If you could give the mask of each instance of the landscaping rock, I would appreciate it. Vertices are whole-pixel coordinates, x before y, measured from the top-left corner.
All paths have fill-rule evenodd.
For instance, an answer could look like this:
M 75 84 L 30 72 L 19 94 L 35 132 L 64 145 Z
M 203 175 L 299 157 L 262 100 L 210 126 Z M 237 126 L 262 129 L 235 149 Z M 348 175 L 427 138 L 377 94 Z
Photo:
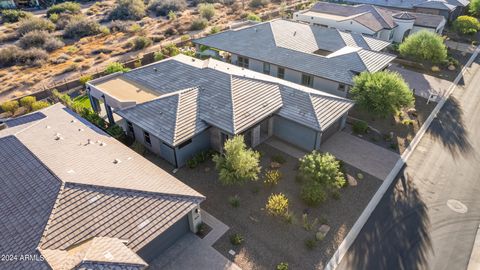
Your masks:
M 349 185 L 352 186 L 357 186 L 357 180 L 352 176 L 347 174 L 347 180 Z
M 277 162 L 271 162 L 270 164 L 270 168 L 273 169 L 277 169 L 281 167 L 281 164 Z
M 233 256 L 235 256 L 236 252 L 233 250 L 229 250 L 229 254 Z
M 360 180 L 362 180 L 364 177 L 365 176 L 361 173 L 357 173 L 357 178 Z
M 453 71 L 457 68 L 453 65 L 449 65 L 448 68 L 449 70 Z
M 316 236 L 317 240 L 323 240 L 328 233 L 330 229 L 330 226 L 326 224 L 324 224 L 320 226 L 318 232 L 317 231 Z

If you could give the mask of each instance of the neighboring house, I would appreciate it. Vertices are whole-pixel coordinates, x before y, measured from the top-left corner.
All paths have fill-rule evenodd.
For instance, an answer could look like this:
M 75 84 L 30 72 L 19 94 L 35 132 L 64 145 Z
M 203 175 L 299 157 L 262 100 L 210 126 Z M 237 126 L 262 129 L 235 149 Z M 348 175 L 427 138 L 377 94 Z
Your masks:
M 401 10 L 406 10 L 421 13 L 436 15 L 440 15 L 444 17 L 448 21 L 453 21 L 459 16 L 463 14 L 470 2 L 469 0 L 343 0 L 338 2 L 353 4 L 367 4 L 371 5 L 387 7 L 396 9 Z
M 0 249 L 4 256 L 17 255 L 16 261 L 1 261 L 0 269 L 55 269 L 145 269 L 150 261 L 159 256 L 178 239 L 185 234 L 195 230 L 200 221 L 199 204 L 206 198 L 197 192 L 60 104 L 55 104 L 48 108 L 3 123 L 0 128 L 0 206 L 2 212 L 0 219 Z
M 370 37 L 340 31 L 287 20 L 273 20 L 268 22 L 260 23 L 255 25 L 227 31 L 194 40 L 199 50 L 205 50 L 205 46 L 228 53 L 227 61 L 239 66 L 257 71 L 340 96 L 345 97 L 349 88 L 353 83 L 353 77 L 364 71 L 373 72 L 385 69 L 396 56 L 379 52 L 389 45 L 389 42 Z
M 0 9 L 7 9 L 22 8 L 26 8 L 39 7 L 40 5 L 39 0 L 0 0 Z M 42 3 L 43 4 L 48 4 L 44 1 L 40 0 Z
M 98 111 L 100 98 L 109 112 L 113 111 L 123 118 L 123 126 L 127 133 L 145 146 L 177 167 L 184 165 L 188 159 L 200 151 L 212 148 L 221 152 L 226 139 L 238 134 L 243 134 L 247 145 L 254 147 L 270 137 L 275 136 L 305 150 L 319 149 L 321 143 L 337 131 L 344 127 L 348 111 L 353 105 L 352 101 L 270 76 L 235 66 L 215 59 L 201 60 L 182 55 L 178 55 L 125 73 L 119 73 L 87 82 L 87 88 L 94 108 Z
M 410 34 L 421 30 L 425 30 L 441 34 L 447 21 L 443 16 L 394 10 L 370 5 L 358 5 L 352 6 L 326 2 L 317 2 L 311 9 L 297 12 L 292 16 L 296 20 L 320 26 L 372 36 L 386 41 L 401 42 Z

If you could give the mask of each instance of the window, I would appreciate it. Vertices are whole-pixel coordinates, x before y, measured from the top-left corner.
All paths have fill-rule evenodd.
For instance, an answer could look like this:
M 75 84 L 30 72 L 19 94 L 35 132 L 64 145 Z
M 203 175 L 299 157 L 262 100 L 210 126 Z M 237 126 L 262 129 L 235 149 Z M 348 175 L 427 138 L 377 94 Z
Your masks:
M 312 87 L 313 85 L 313 77 L 311 75 L 303 74 L 302 73 L 302 78 L 301 83 L 302 85 Z
M 344 92 L 345 90 L 345 84 L 339 84 L 338 89 L 336 90 Z
M 277 77 L 283 79 L 284 79 L 285 75 L 285 69 L 282 67 L 278 67 L 277 70 Z
M 270 75 L 270 64 L 268 63 L 263 63 L 263 73 L 266 74 Z
M 135 139 L 135 135 L 133 125 L 131 122 L 127 121 L 127 125 L 129 134 Z
M 178 146 L 179 148 L 180 149 L 186 146 L 192 142 L 192 139 L 190 139 L 182 143 Z
M 239 56 L 238 57 L 238 66 L 246 68 L 249 68 L 249 59 L 245 57 Z
M 145 143 L 148 143 L 146 144 L 151 145 L 151 143 L 150 134 L 148 132 L 144 131 L 144 139 Z

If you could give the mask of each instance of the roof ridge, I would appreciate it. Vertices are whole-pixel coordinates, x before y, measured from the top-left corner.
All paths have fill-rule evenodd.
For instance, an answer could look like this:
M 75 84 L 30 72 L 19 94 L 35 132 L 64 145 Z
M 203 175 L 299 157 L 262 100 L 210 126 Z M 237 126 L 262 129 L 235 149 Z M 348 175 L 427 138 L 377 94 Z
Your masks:
M 42 235 L 39 240 L 39 242 L 37 245 L 37 250 L 42 249 L 41 246 L 43 243 L 44 238 L 48 231 L 51 224 L 51 219 L 54 215 L 56 213 L 57 207 L 62 196 L 61 196 L 65 187 L 65 182 L 62 182 L 59 190 L 57 194 L 55 202 L 51 211 L 50 212 L 49 217 L 45 226 L 43 230 Z M 55 178 L 59 179 L 56 175 L 52 173 L 55 177 Z
M 230 75 L 230 94 L 231 104 L 232 122 L 232 129 L 235 134 L 236 132 L 236 123 L 235 110 L 234 108 L 235 104 L 234 100 L 234 96 L 233 91 L 234 93 L 233 85 L 233 81 L 235 78 L 236 80 L 238 76 L 232 74 L 228 74 Z
M 316 110 L 315 111 L 315 106 L 314 106 L 312 97 L 312 93 L 306 93 L 308 94 L 309 102 L 310 100 L 309 104 L 311 107 L 315 115 L 315 121 L 317 124 L 319 130 L 322 130 L 322 126 L 319 120 L 319 116 Z

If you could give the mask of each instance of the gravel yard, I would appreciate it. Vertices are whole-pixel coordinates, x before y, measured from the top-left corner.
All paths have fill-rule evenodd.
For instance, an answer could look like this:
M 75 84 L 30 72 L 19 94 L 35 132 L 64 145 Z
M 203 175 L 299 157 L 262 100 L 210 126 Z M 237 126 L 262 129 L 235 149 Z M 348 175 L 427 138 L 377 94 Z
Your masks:
M 358 181 L 358 186 L 347 186 L 341 190 L 339 199 L 329 198 L 324 204 L 314 208 L 309 207 L 300 200 L 300 190 L 301 184 L 296 180 L 298 160 L 264 144 L 257 148 L 262 154 L 262 168 L 270 167 L 271 156 L 283 155 L 286 162 L 281 165 L 280 170 L 283 176 L 278 185 L 271 187 L 265 186 L 260 178 L 258 182 L 251 182 L 241 186 L 222 186 L 218 180 L 213 162 L 208 161 L 193 169 L 186 167 L 179 169 L 174 175 L 182 181 L 208 197 L 201 207 L 229 226 L 230 230 L 213 245 L 217 250 L 244 269 L 273 269 L 281 262 L 287 262 L 291 269 L 322 269 L 346 235 L 370 199 L 381 184 L 380 180 L 364 173 L 362 181 L 356 177 Z M 289 200 L 289 211 L 294 217 L 291 223 L 282 218 L 269 216 L 264 209 L 268 196 L 272 193 L 285 193 Z M 316 246 L 312 249 L 307 248 L 306 240 L 315 238 L 316 233 L 322 224 L 327 224 L 332 228 L 323 240 L 315 241 Z M 172 171 L 172 167 L 159 158 L 150 154 L 146 157 L 168 171 Z M 240 233 L 246 239 L 242 245 L 235 246 L 230 243 L 230 235 Z M 311 230 L 304 229 L 302 214 L 307 213 L 309 223 L 318 220 Z M 347 174 L 356 176 L 359 171 L 345 163 L 344 167 Z M 235 208 L 229 202 L 229 197 L 238 196 L 239 200 L 239 206 Z M 228 254 L 230 250 L 235 250 L 235 255 Z

